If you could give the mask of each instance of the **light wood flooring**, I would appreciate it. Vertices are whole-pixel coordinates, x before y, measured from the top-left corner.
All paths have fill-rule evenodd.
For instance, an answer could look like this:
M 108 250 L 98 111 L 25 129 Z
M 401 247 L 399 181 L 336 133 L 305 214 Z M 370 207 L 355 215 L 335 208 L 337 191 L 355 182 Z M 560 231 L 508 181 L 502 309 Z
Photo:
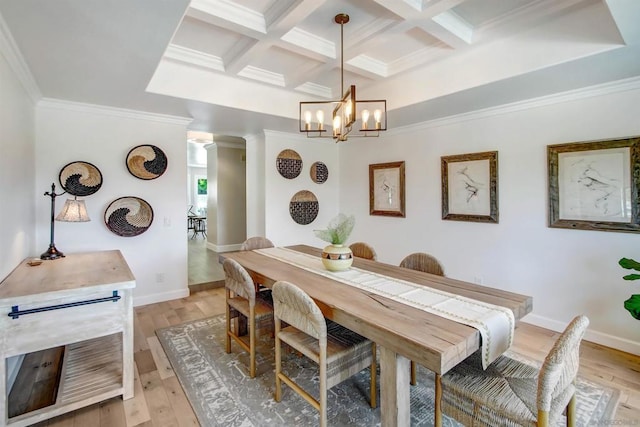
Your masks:
M 37 424 L 39 426 L 113 427 L 136 426 L 197 426 L 198 422 L 154 332 L 158 328 L 224 313 L 224 287 L 194 292 L 189 297 L 135 308 L 135 341 L 134 345 L 136 369 L 135 386 L 135 397 L 126 401 L 116 398 Z M 615 419 L 605 425 L 640 425 L 640 357 L 621 352 L 588 342 L 582 342 L 580 375 L 600 383 L 623 390 Z M 549 350 L 558 334 L 554 332 L 522 323 L 516 331 L 514 350 L 528 357 L 541 361 Z
M 191 290 L 199 290 L 206 286 L 203 285 L 224 281 L 224 271 L 218 261 L 218 254 L 212 250 L 208 250 L 206 246 L 206 240 L 199 235 L 193 239 L 191 232 L 188 236 L 188 284 Z

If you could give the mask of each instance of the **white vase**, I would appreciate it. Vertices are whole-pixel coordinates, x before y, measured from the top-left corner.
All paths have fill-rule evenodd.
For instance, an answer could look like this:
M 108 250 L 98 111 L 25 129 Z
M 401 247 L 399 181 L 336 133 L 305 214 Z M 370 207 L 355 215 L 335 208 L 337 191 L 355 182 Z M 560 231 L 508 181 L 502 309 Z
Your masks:
M 322 254 L 322 261 L 325 268 L 330 271 L 341 271 L 349 269 L 353 262 L 353 255 L 351 249 L 347 246 L 332 244 L 324 247 Z

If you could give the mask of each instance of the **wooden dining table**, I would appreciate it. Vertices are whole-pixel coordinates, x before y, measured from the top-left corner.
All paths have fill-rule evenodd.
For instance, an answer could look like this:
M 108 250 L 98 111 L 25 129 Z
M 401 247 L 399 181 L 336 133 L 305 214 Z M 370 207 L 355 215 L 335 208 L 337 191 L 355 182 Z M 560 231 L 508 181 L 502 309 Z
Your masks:
M 386 297 L 369 292 L 259 253 L 255 251 L 222 253 L 219 259 L 230 258 L 241 264 L 251 275 L 255 282 L 271 288 L 276 281 L 282 280 L 294 283 L 313 298 L 320 307 L 325 317 L 338 323 L 377 343 L 380 357 L 381 421 L 382 426 L 410 426 L 410 360 L 414 361 L 435 373 L 435 426 L 441 425 L 440 396 L 440 377 L 480 348 L 481 340 L 479 331 L 474 328 Z M 532 310 L 532 297 L 449 278 L 416 271 L 380 262 L 358 258 L 354 258 L 354 267 L 503 307 L 511 309 L 517 321 Z M 320 257 L 322 250 L 306 245 L 295 245 L 287 248 Z

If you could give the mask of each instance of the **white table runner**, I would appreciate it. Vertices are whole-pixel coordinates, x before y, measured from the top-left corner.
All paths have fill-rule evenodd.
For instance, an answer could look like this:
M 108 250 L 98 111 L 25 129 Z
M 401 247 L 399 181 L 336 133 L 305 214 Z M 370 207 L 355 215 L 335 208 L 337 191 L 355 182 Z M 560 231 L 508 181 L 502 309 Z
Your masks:
M 507 308 L 479 301 L 376 273 L 353 267 L 343 272 L 331 272 L 325 269 L 320 258 L 290 249 L 279 247 L 255 250 L 261 254 L 360 289 L 389 298 L 425 311 L 478 329 L 482 338 L 482 360 L 484 369 L 512 345 L 515 322 L 513 312 Z

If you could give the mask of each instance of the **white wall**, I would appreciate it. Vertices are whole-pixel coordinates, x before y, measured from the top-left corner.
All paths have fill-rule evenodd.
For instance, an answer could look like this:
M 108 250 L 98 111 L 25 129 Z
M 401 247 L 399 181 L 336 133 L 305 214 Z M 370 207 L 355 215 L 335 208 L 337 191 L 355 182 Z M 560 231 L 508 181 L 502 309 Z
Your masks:
M 265 137 L 262 133 L 261 135 L 250 135 L 245 137 L 246 143 L 246 169 L 247 173 L 246 178 L 247 207 L 246 212 L 247 219 L 246 230 L 247 237 L 258 236 L 265 236 Z
M 0 213 L 0 271 L 0 280 L 4 279 L 26 256 L 34 255 L 34 232 L 33 228 L 34 216 L 33 200 L 35 192 L 33 169 L 34 169 L 34 152 L 35 138 L 34 133 L 35 109 L 31 99 L 9 63 L 7 58 L 12 53 L 0 51 L 0 198 L 2 202 Z
M 59 191 L 59 171 L 67 164 L 74 161 L 87 161 L 98 167 L 103 175 L 103 184 L 99 191 L 85 199 L 91 221 L 87 223 L 73 223 L 55 222 L 55 242 L 58 249 L 67 254 L 75 252 L 114 249 L 121 250 L 136 278 L 137 286 L 134 292 L 134 303 L 138 305 L 188 296 L 187 273 L 186 207 L 187 203 L 186 119 L 51 100 L 40 101 L 37 110 L 35 179 L 36 185 L 36 246 L 41 253 L 49 244 L 49 219 L 50 199 L 42 196 L 54 181 Z M 136 196 L 145 200 L 153 207 L 154 217 L 152 225 L 145 233 L 134 237 L 121 237 L 111 232 L 104 223 L 104 212 L 112 201 L 122 196 Z M 153 144 L 163 150 L 168 159 L 168 168 L 164 174 L 153 180 L 141 180 L 130 174 L 126 168 L 125 159 L 130 149 L 141 144 Z M 56 212 L 63 206 L 66 195 L 57 199 Z
M 339 212 L 340 173 L 338 159 L 338 151 L 333 140 L 317 139 L 309 139 L 301 136 L 270 131 L 265 131 L 264 167 L 265 192 L 266 196 L 265 207 L 265 236 L 279 246 L 295 244 L 308 244 L 323 248 L 327 243 L 315 237 L 313 229 L 324 229 L 332 218 Z M 289 203 L 294 194 L 301 190 L 308 190 L 314 193 L 319 203 L 319 212 L 317 217 L 311 224 L 301 225 L 294 222 L 289 213 Z M 287 179 L 281 176 L 276 168 L 276 158 L 283 149 L 293 149 L 302 157 L 303 167 L 299 176 L 294 179 Z M 327 165 L 329 172 L 328 180 L 322 184 L 318 184 L 312 181 L 310 174 L 310 166 L 317 161 L 323 162 Z M 356 213 L 346 210 L 347 214 Z
M 374 246 L 381 261 L 396 264 L 406 255 L 417 250 L 431 253 L 443 262 L 448 276 L 533 296 L 534 311 L 525 320 L 560 331 L 572 317 L 580 313 L 587 314 L 592 321 L 587 339 L 640 354 L 640 325 L 622 306 L 631 293 L 640 293 L 640 285 L 621 280 L 624 271 L 616 264 L 622 256 L 640 258 L 640 234 L 554 229 L 547 227 L 547 171 L 546 146 L 550 144 L 616 138 L 640 134 L 640 85 L 636 82 L 608 95 L 594 91 L 591 97 L 571 100 L 559 98 L 552 104 L 541 102 L 469 115 L 388 133 L 381 139 L 354 139 L 340 145 L 340 207 L 342 211 L 356 213 L 357 221 L 351 240 L 365 240 Z M 441 189 L 440 156 L 487 151 L 498 150 L 500 224 L 447 221 L 441 219 Z M 391 161 L 406 161 L 406 219 L 368 215 L 368 164 Z
M 0 31 L 0 104 L 0 198 L 2 202 L 0 210 L 0 281 L 4 279 L 23 259 L 34 254 L 35 233 L 33 227 L 35 213 L 33 202 L 35 191 L 33 170 L 35 138 L 34 128 L 35 118 L 35 106 L 27 88 L 34 89 L 26 83 L 24 73 L 19 80 L 16 70 L 20 68 L 21 61 L 11 49 L 6 48 L 10 43 L 4 31 Z M 7 391 L 11 391 L 24 356 L 18 356 L 7 359 Z M 0 16 L 0 30 L 4 29 Z
M 217 228 L 215 241 L 211 242 L 215 245 L 214 250 L 219 251 L 237 250 L 246 238 L 246 153 L 244 146 L 239 147 L 235 144 L 227 144 L 215 141 L 216 150 L 209 150 L 209 154 L 216 153 L 217 160 L 215 169 L 216 179 L 216 195 L 215 203 L 217 207 L 216 223 L 211 225 Z

